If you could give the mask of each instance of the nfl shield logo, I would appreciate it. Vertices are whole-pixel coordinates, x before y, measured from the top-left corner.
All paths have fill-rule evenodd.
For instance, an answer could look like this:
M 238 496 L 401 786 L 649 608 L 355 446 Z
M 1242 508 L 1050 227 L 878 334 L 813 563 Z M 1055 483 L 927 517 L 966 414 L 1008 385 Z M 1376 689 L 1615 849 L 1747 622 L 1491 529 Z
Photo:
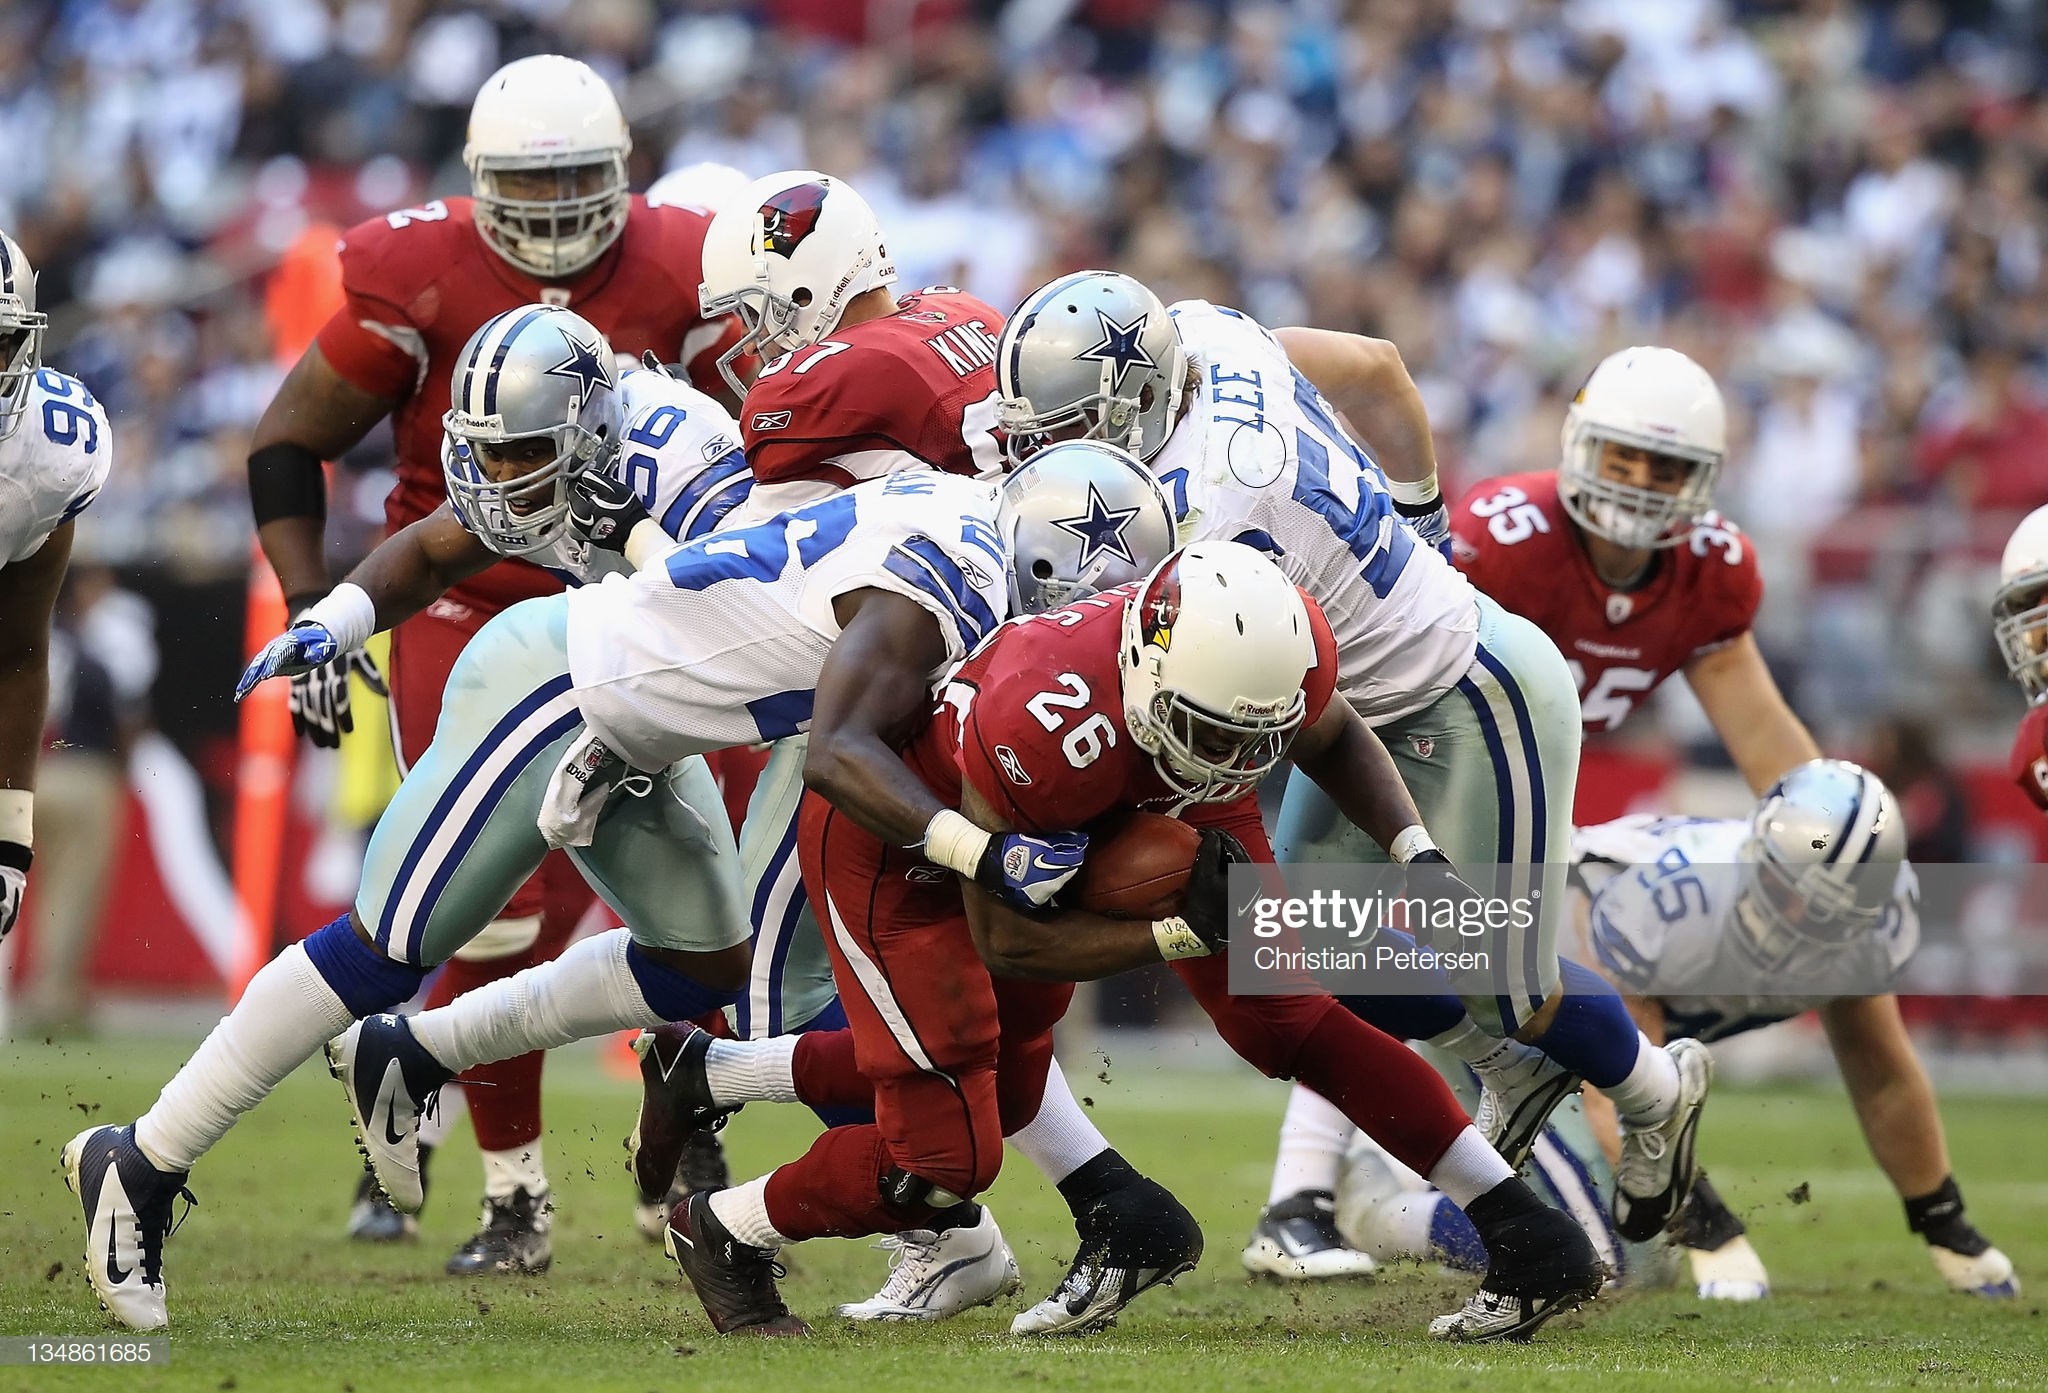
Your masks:
M 1434 748 L 1433 738 L 1425 736 L 1413 736 L 1410 740 L 1411 745 L 1418 757 L 1426 760 L 1432 756 Z
M 1628 619 L 1633 609 L 1633 599 L 1630 595 L 1619 593 L 1610 593 L 1606 600 L 1606 613 L 1608 621 L 1611 625 L 1620 625 Z

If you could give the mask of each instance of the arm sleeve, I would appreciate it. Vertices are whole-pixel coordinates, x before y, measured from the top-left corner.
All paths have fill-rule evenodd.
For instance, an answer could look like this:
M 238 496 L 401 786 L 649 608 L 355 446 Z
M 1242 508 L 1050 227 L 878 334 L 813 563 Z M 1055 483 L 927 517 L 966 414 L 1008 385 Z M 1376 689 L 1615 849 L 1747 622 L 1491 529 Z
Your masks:
M 412 293 L 396 289 L 401 281 L 418 281 L 417 272 L 408 276 L 405 262 L 426 252 L 417 246 L 409 259 L 387 244 L 388 227 L 374 220 L 349 231 L 339 247 L 344 301 L 321 329 L 315 340 L 330 365 L 350 384 L 373 396 L 393 399 L 413 392 L 427 368 L 428 354 L 422 334 L 400 303 Z

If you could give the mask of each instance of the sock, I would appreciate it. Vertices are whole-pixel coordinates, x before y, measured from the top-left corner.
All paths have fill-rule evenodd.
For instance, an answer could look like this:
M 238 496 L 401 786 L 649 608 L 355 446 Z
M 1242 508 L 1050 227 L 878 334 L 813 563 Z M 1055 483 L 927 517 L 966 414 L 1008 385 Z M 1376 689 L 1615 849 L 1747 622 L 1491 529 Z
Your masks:
M 485 1194 L 487 1198 L 505 1199 L 522 1189 L 530 1193 L 539 1194 L 546 1192 L 549 1187 L 544 1171 L 541 1141 L 537 1138 L 522 1146 L 501 1150 L 484 1150 L 481 1154 L 485 1178 Z
M 714 1102 L 726 1106 L 755 1101 L 773 1102 L 814 1101 L 799 1092 L 794 1065 L 800 1042 L 807 1037 L 783 1036 L 754 1041 L 715 1040 L 710 1043 L 704 1060 L 707 1080 Z M 866 1092 L 872 1101 L 872 1086 Z
M 1432 1168 L 1424 1174 L 1432 1185 L 1462 1207 L 1492 1190 L 1504 1181 L 1513 1178 L 1513 1172 L 1477 1129 L 1468 1124 Z
M 1440 989 L 1432 994 L 1409 994 L 1341 998 L 1345 1007 L 1374 1026 L 1400 1039 L 1429 1039 L 1454 1026 L 1467 1013 L 1463 1003 L 1450 989 L 1448 978 L 1432 968 L 1430 973 L 1440 981 Z M 1412 950 L 1417 945 L 1413 935 L 1383 926 L 1374 941 Z
M 1343 1157 L 1355 1129 L 1341 1111 L 1308 1088 L 1298 1085 L 1292 1090 L 1280 1129 L 1278 1150 L 1267 1202 L 1269 1207 L 1304 1191 L 1336 1192 Z
M 1063 1179 L 1055 1183 L 1056 1187 L 1069 1204 L 1071 1212 L 1078 1218 L 1102 1198 L 1143 1178 L 1114 1148 L 1105 1147 L 1100 1153 L 1072 1171 Z
M 1560 960 L 1560 997 L 1555 1018 L 1542 1035 L 1529 1041 L 1558 1062 L 1609 1094 L 1630 1075 L 1631 1068 L 1639 1064 L 1637 1049 L 1641 1035 L 1618 994 L 1606 980 L 1584 966 L 1565 959 Z
M 541 1135 L 542 1088 L 545 1054 L 537 1050 L 474 1065 L 460 1072 L 459 1088 L 444 1088 L 444 1103 L 460 1094 L 481 1151 L 510 1151 L 532 1142 Z M 472 993 L 484 990 L 556 955 L 553 949 L 541 956 L 539 941 L 488 958 L 457 957 L 442 966 L 425 1003 L 425 1011 L 437 1011 Z M 533 924 L 532 918 L 518 921 L 495 921 L 465 952 L 488 939 L 506 923 Z
M 1657 1047 L 1637 1031 L 1637 1054 L 1632 1068 L 1616 1083 L 1599 1085 L 1614 1104 L 1620 1117 L 1633 1123 L 1654 1125 L 1669 1118 L 1678 1101 L 1681 1084 L 1676 1063 L 1666 1050 Z
M 382 958 L 356 939 L 345 915 L 302 943 L 290 946 L 256 973 L 238 1002 L 164 1088 L 156 1102 L 136 1123 L 136 1141 L 153 1165 L 168 1172 L 185 1172 L 289 1073 L 359 1016 L 385 1009 L 410 997 L 423 973 Z
M 1512 1040 L 1490 1035 L 1468 1016 L 1454 1027 L 1426 1039 L 1426 1043 L 1452 1054 L 1477 1072 L 1497 1070 L 1540 1052 L 1534 1047 Z
M 685 1021 L 712 1011 L 721 1011 L 737 999 L 738 991 L 714 989 L 690 976 L 655 959 L 644 947 L 631 941 L 629 930 L 620 929 L 612 932 L 626 935 L 625 963 L 647 1004 L 669 1021 Z
M 1047 1074 L 1039 1109 L 1030 1122 L 1004 1138 L 1057 1187 L 1085 1164 L 1111 1150 L 1108 1141 L 1077 1103 L 1058 1063 L 1053 1061 Z
M 630 963 L 631 932 L 620 929 L 581 940 L 552 962 L 529 968 L 412 1018 L 413 1034 L 446 1067 L 459 1073 L 477 1064 L 504 1059 L 633 1026 L 649 1028 L 667 1023 L 670 1018 L 648 1000 Z
M 774 1250 L 786 1245 L 790 1240 L 777 1230 L 768 1217 L 766 1201 L 766 1188 L 770 1177 L 765 1176 L 713 1193 L 708 1200 L 712 1211 L 737 1242 L 761 1249 Z

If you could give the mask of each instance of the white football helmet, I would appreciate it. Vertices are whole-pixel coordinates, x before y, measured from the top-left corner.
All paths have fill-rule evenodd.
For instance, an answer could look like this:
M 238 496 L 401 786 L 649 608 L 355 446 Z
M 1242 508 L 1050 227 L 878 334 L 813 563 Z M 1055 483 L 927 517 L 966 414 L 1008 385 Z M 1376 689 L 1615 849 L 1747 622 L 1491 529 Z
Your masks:
M 473 105 L 463 158 L 471 177 L 476 224 L 485 242 L 514 266 L 544 280 L 570 277 L 595 262 L 622 233 L 630 208 L 627 162 L 632 143 L 616 95 L 586 63 L 557 54 L 524 57 L 504 66 L 486 80 Z M 529 188 L 506 189 L 506 176 L 524 176 L 553 185 L 550 195 L 536 198 Z
M 0 439 L 6 439 L 17 429 L 28 404 L 31 381 L 41 365 L 41 351 L 48 318 L 37 311 L 36 274 L 21 248 L 5 233 L 0 231 Z
M 1573 520 L 1591 533 L 1627 548 L 1653 549 L 1677 545 L 1712 507 L 1714 488 L 1726 449 L 1725 407 L 1719 389 L 1705 369 L 1684 354 L 1668 348 L 1636 346 L 1612 354 L 1597 366 L 1571 404 L 1562 429 L 1559 498 Z M 1601 445 L 1607 441 L 1678 459 L 1691 465 L 1685 485 L 1675 494 L 1624 484 L 1601 476 Z
M 1193 544 L 1172 554 L 1148 575 L 1127 605 L 1122 621 L 1122 693 L 1127 729 L 1172 790 L 1193 802 L 1227 802 L 1253 787 L 1280 762 L 1305 716 L 1304 680 L 1317 661 L 1312 622 L 1300 592 L 1264 554 L 1236 542 L 1208 541 Z
M 2017 680 L 2030 706 L 2048 700 L 2048 505 L 2029 514 L 2016 528 L 2002 554 L 1999 585 L 1993 604 L 1994 634 L 2010 676 Z
M 1044 449 L 1003 479 L 996 524 L 1010 558 L 1010 612 L 1015 615 L 1043 612 L 1147 575 L 1174 548 L 1175 520 L 1163 489 L 1151 473 L 1127 452 L 1098 442 L 1074 440 Z
M 1796 766 L 1768 790 L 1755 808 L 1742 855 L 1745 866 L 1731 927 L 1735 947 L 1760 970 L 1805 979 L 1822 974 L 1829 960 L 1877 926 L 1894 903 L 1900 865 L 1906 855 L 1906 830 L 1899 804 L 1880 779 L 1862 767 L 1844 760 L 1818 759 Z
M 1030 293 L 1006 323 L 997 348 L 998 424 L 1006 433 L 1005 452 L 1014 462 L 1080 426 L 1080 438 L 1106 440 L 1148 463 L 1167 442 L 1179 413 L 1186 380 L 1187 356 L 1166 305 L 1144 284 L 1117 272 L 1087 270 L 1062 277 Z
M 723 202 L 706 232 L 702 256 L 701 310 L 706 319 L 737 313 L 748 332 L 719 358 L 718 369 L 735 392 L 744 397 L 745 385 L 730 366 L 740 355 L 753 352 L 765 358 L 819 342 L 835 329 L 848 303 L 863 292 L 893 284 L 898 276 L 883 244 L 879 222 L 863 197 L 843 181 L 815 171 L 797 170 L 767 175 Z
M 667 172 L 647 189 L 645 199 L 650 206 L 679 206 L 715 213 L 723 203 L 744 191 L 752 181 L 744 172 L 732 166 L 713 161 L 702 161 Z

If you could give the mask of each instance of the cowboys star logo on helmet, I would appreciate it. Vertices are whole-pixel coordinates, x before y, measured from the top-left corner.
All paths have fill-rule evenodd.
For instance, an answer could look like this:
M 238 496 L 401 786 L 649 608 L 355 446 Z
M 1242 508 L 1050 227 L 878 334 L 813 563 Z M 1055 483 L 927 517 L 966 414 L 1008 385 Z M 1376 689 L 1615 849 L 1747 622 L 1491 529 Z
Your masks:
M 799 185 L 779 193 L 761 205 L 762 231 L 762 250 L 789 258 L 798 246 L 815 228 L 822 210 L 827 191 L 823 184 L 813 182 Z
M 564 338 L 569 350 L 568 356 L 547 370 L 548 375 L 577 379 L 585 398 L 598 384 L 611 389 L 616 384 L 611 365 L 605 361 L 606 355 L 595 346 L 585 342 L 573 334 L 565 333 Z
M 1104 310 L 1098 309 L 1097 314 L 1103 337 L 1100 342 L 1076 355 L 1078 359 L 1115 364 L 1114 382 L 1119 383 L 1133 367 L 1157 368 L 1157 362 L 1140 342 L 1149 317 L 1141 313 L 1130 325 L 1120 324 Z
M 1083 515 L 1052 520 L 1054 526 L 1080 539 L 1083 545 L 1079 565 L 1084 568 L 1101 555 L 1112 555 L 1126 562 L 1136 564 L 1125 535 L 1126 529 L 1142 510 L 1136 506 L 1125 509 L 1111 509 L 1093 483 L 1088 486 L 1086 510 Z

